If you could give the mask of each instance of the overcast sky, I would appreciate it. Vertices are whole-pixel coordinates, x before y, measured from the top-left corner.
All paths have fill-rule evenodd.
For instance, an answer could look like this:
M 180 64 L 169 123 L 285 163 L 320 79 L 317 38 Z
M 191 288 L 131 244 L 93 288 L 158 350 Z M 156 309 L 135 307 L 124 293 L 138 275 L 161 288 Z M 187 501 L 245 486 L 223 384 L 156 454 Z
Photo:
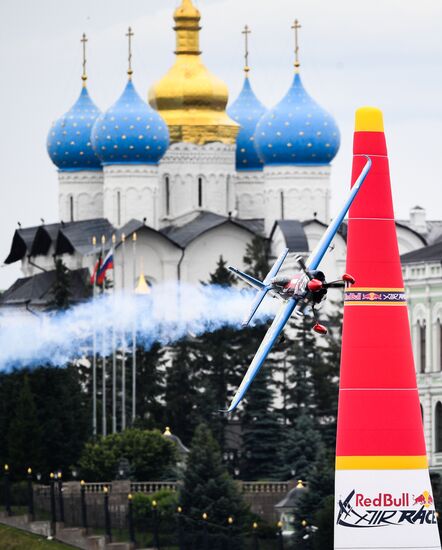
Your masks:
M 442 3 L 438 0 L 371 0 L 367 2 L 351 0 L 194 0 L 202 13 L 201 44 L 206 65 L 229 85 L 230 99 L 236 98 L 242 84 L 243 44 L 242 28 L 246 23 L 251 27 L 250 58 L 252 84 L 259 98 L 269 107 L 278 102 L 288 89 L 293 75 L 293 32 L 290 28 L 295 17 L 301 21 L 300 42 L 301 73 L 306 90 L 324 107 L 334 115 L 341 130 L 341 149 L 333 163 L 332 180 L 332 211 L 336 211 L 349 184 L 353 118 L 357 106 L 371 104 L 383 109 L 390 159 L 397 218 L 408 217 L 409 208 L 417 204 L 425 207 L 429 218 L 442 218 L 442 180 L 440 172 L 442 113 Z M 81 33 L 88 34 L 88 88 L 94 100 L 103 111 L 116 100 L 125 85 L 127 49 L 125 33 L 130 24 L 134 31 L 134 82 L 141 95 L 146 98 L 149 86 L 164 74 L 173 62 L 174 36 L 171 16 L 179 0 L 0 0 L 0 54 L 2 74 L 0 93 L 0 142 L 1 166 L 0 264 L 6 257 L 18 220 L 25 226 L 58 220 L 56 171 L 46 154 L 46 138 L 51 122 L 67 111 L 77 98 L 81 85 Z M 8 286 L 19 274 L 18 266 L 0 269 L 0 289 Z

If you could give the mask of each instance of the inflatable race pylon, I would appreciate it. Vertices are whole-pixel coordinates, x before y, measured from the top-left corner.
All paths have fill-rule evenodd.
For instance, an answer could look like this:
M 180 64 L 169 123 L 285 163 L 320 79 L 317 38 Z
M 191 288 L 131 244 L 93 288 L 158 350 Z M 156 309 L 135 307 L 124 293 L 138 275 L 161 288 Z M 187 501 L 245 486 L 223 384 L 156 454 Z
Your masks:
M 419 399 L 412 350 L 407 308 L 397 241 L 382 113 L 377 108 L 365 107 L 356 111 L 352 181 L 356 180 L 366 162 L 366 155 L 372 159 L 372 168 L 349 213 L 346 270 L 357 282 L 345 292 L 336 458 L 335 505 L 335 549 L 417 549 L 441 549 L 437 521 L 430 482 Z

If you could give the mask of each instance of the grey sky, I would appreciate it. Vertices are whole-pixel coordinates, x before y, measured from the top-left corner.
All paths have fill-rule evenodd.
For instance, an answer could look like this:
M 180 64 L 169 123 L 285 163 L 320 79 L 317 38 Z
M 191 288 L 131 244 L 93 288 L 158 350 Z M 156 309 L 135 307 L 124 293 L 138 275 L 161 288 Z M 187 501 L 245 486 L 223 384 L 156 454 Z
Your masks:
M 356 107 L 368 104 L 380 107 L 384 112 L 397 217 L 408 217 L 409 208 L 417 204 L 426 207 L 429 218 L 442 218 L 440 164 L 442 116 L 442 3 L 437 0 L 372 0 L 365 2 L 354 0 L 194 0 L 202 12 L 202 47 L 206 65 L 229 85 L 231 99 L 235 98 L 242 84 L 243 42 L 241 31 L 245 22 L 251 27 L 250 48 L 251 80 L 256 93 L 267 106 L 272 106 L 284 95 L 292 79 L 293 33 L 290 28 L 295 17 L 301 20 L 300 43 L 301 73 L 305 87 L 315 99 L 335 116 L 342 134 L 341 149 L 333 164 L 332 189 L 332 211 L 336 210 L 349 184 L 353 118 Z M 45 151 L 46 137 L 51 122 L 65 112 L 77 98 L 81 85 L 81 33 L 88 33 L 88 85 L 91 96 L 102 110 L 110 106 L 121 93 L 126 80 L 126 31 L 130 24 L 134 30 L 134 82 L 143 98 L 152 83 L 163 75 L 173 62 L 174 36 L 171 16 L 179 0 L 0 0 L 0 58 L 3 77 L 0 92 L 1 147 L 0 262 L 6 257 L 17 220 L 24 226 L 57 220 L 57 174 Z M 19 274 L 17 267 L 0 269 L 0 289 L 9 285 Z

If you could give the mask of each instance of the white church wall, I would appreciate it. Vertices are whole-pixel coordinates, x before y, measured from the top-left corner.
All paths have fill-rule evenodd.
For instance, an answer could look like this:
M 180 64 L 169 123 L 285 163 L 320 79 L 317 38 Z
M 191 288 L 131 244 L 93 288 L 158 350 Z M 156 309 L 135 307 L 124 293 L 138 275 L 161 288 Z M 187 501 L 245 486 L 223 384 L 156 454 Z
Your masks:
M 296 219 L 302 221 L 316 217 L 325 223 L 329 223 L 330 178 L 331 166 L 265 166 L 264 171 L 264 211 L 266 234 L 271 231 L 275 219 Z
M 125 243 L 118 246 L 115 252 L 115 280 L 117 289 L 124 289 L 129 291 L 133 291 L 140 275 L 142 272 L 153 285 L 158 283 L 177 279 L 177 267 L 181 254 L 181 250 L 160 234 L 147 227 L 137 232 L 137 238 L 135 248 L 131 236 L 126 239 Z
M 158 227 L 158 191 L 159 187 L 158 174 L 158 167 L 151 165 L 143 165 L 108 165 L 103 168 L 104 176 L 104 215 L 115 227 L 120 227 L 133 218 L 140 220 L 146 219 L 146 223 L 154 228 Z
M 238 171 L 236 178 L 236 209 L 238 217 L 242 219 L 255 219 L 264 217 L 264 175 L 262 171 Z
M 202 145 L 197 145 L 189 143 L 177 143 L 171 145 L 160 163 L 160 225 L 168 225 L 176 219 L 193 211 L 206 210 L 222 215 L 227 215 L 233 208 L 235 201 L 235 146 L 219 143 L 213 143 Z
M 74 171 L 70 172 L 62 171 L 58 172 L 59 190 L 59 219 L 65 222 L 76 221 L 103 217 L 103 172 L 98 171 Z
M 210 273 L 214 271 L 221 255 L 228 264 L 240 268 L 244 267 L 243 260 L 247 244 L 252 240 L 252 234 L 246 230 L 232 224 L 226 223 L 211 230 L 203 234 L 187 246 L 182 264 L 181 273 L 181 277 L 182 281 L 194 284 L 198 284 L 202 281 L 207 281 Z

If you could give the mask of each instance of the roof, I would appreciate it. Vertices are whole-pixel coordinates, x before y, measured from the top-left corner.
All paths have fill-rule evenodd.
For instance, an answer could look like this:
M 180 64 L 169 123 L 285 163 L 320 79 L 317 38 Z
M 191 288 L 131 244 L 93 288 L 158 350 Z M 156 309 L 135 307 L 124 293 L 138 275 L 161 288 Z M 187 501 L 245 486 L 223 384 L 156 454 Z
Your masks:
M 14 233 L 10 251 L 8 256 L 5 260 L 5 264 L 10 264 L 23 258 L 28 252 L 29 255 L 34 239 L 35 235 L 38 229 L 38 225 L 34 227 L 24 228 L 17 229 Z
M 308 241 L 304 230 L 303 223 L 297 220 L 276 220 L 273 227 L 270 237 L 271 240 L 277 227 L 279 228 L 283 235 L 287 247 L 290 251 L 297 252 L 308 252 L 309 248 Z
M 98 243 L 104 234 L 107 242 L 110 241 L 112 235 L 115 231 L 111 223 L 106 218 L 98 218 L 94 219 L 63 223 L 45 224 L 38 226 L 21 229 L 15 231 L 9 255 L 5 260 L 5 264 L 10 264 L 22 259 L 27 255 L 33 256 L 41 254 L 46 255 L 52 243 L 55 243 L 55 254 L 70 253 L 79 252 L 83 254 L 88 254 L 93 252 L 92 237 L 96 236 Z
M 257 220 L 245 221 L 223 216 L 209 212 L 201 212 L 198 216 L 191 221 L 181 226 L 175 226 L 171 225 L 160 230 L 160 233 L 168 237 L 182 248 L 186 247 L 194 240 L 206 232 L 227 223 L 230 223 L 248 231 L 253 234 L 257 234 L 261 233 L 261 223 Z
M 96 219 L 86 220 L 60 225 L 60 229 L 58 233 L 56 245 L 55 254 L 71 253 L 78 252 L 85 255 L 94 252 L 95 249 L 92 244 L 92 238 L 96 236 L 98 244 L 103 235 L 108 243 L 110 241 L 115 230 L 112 224 L 106 218 L 98 218 Z
M 425 246 L 419 249 L 412 251 L 401 256 L 401 263 L 403 264 L 425 262 L 442 262 L 442 241 L 439 241 L 429 246 Z
M 53 300 L 52 288 L 56 280 L 56 271 L 43 272 L 33 276 L 18 279 L 15 283 L 0 296 L 0 306 L 16 306 L 21 304 L 25 304 L 37 306 L 48 306 Z M 71 293 L 71 301 L 75 302 L 84 300 L 89 297 L 90 293 L 88 284 L 89 272 L 87 268 L 70 271 L 71 283 L 70 289 Z

